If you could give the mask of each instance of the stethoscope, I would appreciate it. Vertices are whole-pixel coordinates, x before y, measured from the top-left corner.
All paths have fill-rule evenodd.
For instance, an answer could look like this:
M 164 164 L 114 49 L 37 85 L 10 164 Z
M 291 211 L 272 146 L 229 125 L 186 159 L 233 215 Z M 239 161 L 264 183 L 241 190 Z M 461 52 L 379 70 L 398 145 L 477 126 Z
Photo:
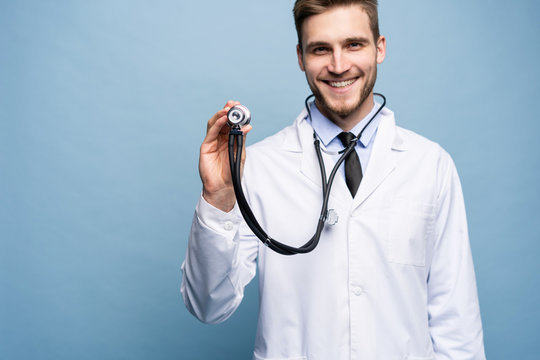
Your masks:
M 269 248 L 278 253 L 285 255 L 292 255 L 311 252 L 318 245 L 321 234 L 328 219 L 335 216 L 332 209 L 328 210 L 328 204 L 330 192 L 335 176 L 340 166 L 348 155 L 355 150 L 356 143 L 359 141 L 364 131 L 385 106 L 387 100 L 382 94 L 373 93 L 383 99 L 382 103 L 356 137 L 350 142 L 346 148 L 338 153 L 341 155 L 334 166 L 327 181 L 325 168 L 321 150 L 320 141 L 318 136 L 314 130 L 313 134 L 314 142 L 322 179 L 323 202 L 315 234 L 308 242 L 298 248 L 286 245 L 268 236 L 257 221 L 244 195 L 241 184 L 241 158 L 243 143 L 243 134 L 240 127 L 247 125 L 251 120 L 251 114 L 247 107 L 240 105 L 233 106 L 227 113 L 228 123 L 231 127 L 228 146 L 231 175 L 235 194 L 240 211 L 248 226 L 259 239 Z M 309 95 L 305 101 L 305 106 L 311 122 L 311 113 L 308 101 L 315 95 Z M 235 141 L 236 143 L 236 153 L 235 150 Z

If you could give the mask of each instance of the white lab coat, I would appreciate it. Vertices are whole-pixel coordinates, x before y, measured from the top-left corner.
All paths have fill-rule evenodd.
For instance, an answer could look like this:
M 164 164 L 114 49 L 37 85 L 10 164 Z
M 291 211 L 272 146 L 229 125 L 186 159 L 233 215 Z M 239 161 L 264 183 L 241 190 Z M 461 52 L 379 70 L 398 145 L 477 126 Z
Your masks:
M 356 197 L 352 198 L 341 175 L 337 174 L 328 204 L 339 216 L 338 224 L 326 226 L 317 249 L 307 255 L 284 256 L 273 252 L 254 237 L 236 208 L 227 214 L 212 207 L 201 198 L 196 210 L 183 269 L 182 294 L 187 308 L 201 321 L 212 323 L 225 321 L 242 301 L 244 286 L 259 272 L 260 308 L 254 355 L 255 360 L 330 360 L 351 359 L 376 360 L 485 359 L 482 330 L 473 265 L 467 232 L 466 217 L 460 182 L 451 158 L 440 146 L 414 133 L 396 126 L 392 112 L 384 108 L 369 163 Z M 321 177 L 313 142 L 313 132 L 303 112 L 290 127 L 248 148 L 243 184 L 250 205 L 261 226 L 277 241 L 300 247 L 313 235 L 322 202 Z M 330 156 L 324 154 L 328 175 L 333 164 Z

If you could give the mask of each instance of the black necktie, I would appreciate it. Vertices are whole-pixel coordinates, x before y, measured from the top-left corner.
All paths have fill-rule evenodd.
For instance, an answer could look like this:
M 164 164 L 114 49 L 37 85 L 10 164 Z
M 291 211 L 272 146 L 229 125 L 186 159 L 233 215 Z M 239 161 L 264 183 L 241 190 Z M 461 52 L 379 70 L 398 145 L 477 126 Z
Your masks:
M 354 197 L 357 191 L 359 186 L 362 179 L 362 170 L 361 166 L 356 150 L 353 150 L 345 159 L 345 171 L 346 183 L 353 197 Z M 347 147 L 351 141 L 351 140 L 355 138 L 354 134 L 347 132 L 343 132 L 338 135 L 338 137 L 344 146 Z

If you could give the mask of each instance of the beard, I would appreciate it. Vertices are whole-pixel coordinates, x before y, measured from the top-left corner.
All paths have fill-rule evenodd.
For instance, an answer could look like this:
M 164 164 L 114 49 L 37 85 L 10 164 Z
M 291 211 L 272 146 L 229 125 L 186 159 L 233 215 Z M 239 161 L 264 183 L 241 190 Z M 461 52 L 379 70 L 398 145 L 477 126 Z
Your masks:
M 328 115 L 334 114 L 342 118 L 346 118 L 360 108 L 372 92 L 376 81 L 377 73 L 377 67 L 375 63 L 374 70 L 366 80 L 363 87 L 357 95 L 357 97 L 353 103 L 349 105 L 345 104 L 332 104 L 323 94 L 317 86 L 308 80 L 308 84 L 316 100 L 316 103 L 321 106 L 320 110 L 327 118 L 331 119 Z

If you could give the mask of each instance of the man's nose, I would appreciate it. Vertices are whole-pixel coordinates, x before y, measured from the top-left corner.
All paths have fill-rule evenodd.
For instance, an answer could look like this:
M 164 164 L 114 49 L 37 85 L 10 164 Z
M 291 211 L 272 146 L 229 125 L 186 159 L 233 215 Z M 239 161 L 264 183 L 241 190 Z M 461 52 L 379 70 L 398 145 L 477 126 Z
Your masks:
M 329 71 L 335 74 L 342 74 L 346 72 L 350 67 L 350 63 L 348 60 L 346 55 L 341 51 L 334 51 L 332 55 L 331 61 L 328 67 Z

